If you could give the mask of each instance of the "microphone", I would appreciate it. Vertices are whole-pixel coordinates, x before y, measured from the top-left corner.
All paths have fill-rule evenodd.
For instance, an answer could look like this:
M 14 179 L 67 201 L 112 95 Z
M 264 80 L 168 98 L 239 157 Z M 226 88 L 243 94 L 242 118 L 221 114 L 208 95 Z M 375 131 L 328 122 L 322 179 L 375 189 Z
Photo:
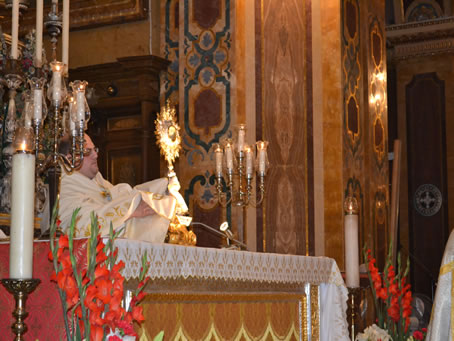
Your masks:
M 226 221 L 221 224 L 219 230 L 208 225 L 200 222 L 192 222 L 191 225 L 199 225 L 212 232 L 218 235 L 227 239 L 227 244 L 229 247 L 227 248 L 237 247 L 242 248 L 247 251 L 247 245 L 240 241 L 234 238 L 233 234 L 229 228 L 229 226 L 227 222 Z M 234 245 L 230 245 L 230 242 L 233 242 Z

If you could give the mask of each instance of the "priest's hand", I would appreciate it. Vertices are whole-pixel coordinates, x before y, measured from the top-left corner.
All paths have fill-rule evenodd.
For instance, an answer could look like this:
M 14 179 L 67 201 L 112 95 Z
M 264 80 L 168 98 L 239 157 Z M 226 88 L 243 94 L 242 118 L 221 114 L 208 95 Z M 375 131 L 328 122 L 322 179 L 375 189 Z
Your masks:
M 155 214 L 155 212 L 147 203 L 142 200 L 141 201 L 134 212 L 132 214 L 128 219 L 133 218 L 139 218 L 149 216 Z

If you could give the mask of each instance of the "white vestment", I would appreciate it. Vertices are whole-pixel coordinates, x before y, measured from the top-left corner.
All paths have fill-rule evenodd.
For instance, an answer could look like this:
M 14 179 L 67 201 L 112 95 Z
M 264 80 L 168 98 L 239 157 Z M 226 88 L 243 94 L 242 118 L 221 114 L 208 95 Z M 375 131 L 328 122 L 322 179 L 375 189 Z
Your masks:
M 451 233 L 446 247 L 444 253 L 439 275 L 435 297 L 435 300 L 432 309 L 431 317 L 426 338 L 426 341 L 454 341 L 454 308 L 453 304 L 454 290 L 453 286 L 454 258 L 454 233 Z
M 93 210 L 98 217 L 98 223 L 101 228 L 101 235 L 108 235 L 111 222 L 114 230 L 126 226 L 121 236 L 127 238 L 153 242 L 164 242 L 170 220 L 172 220 L 176 212 L 177 199 L 172 195 L 166 194 L 169 182 L 167 178 L 158 179 L 133 187 L 127 184 L 119 184 L 114 186 L 103 178 L 99 171 L 94 179 L 90 179 L 76 171 L 70 175 L 63 171 L 60 186 L 59 217 L 63 231 L 68 231 L 73 211 L 81 207 L 75 230 L 75 237 L 84 237 L 89 236 L 91 223 L 90 214 Z M 141 218 L 130 218 L 142 199 L 155 211 L 153 215 Z

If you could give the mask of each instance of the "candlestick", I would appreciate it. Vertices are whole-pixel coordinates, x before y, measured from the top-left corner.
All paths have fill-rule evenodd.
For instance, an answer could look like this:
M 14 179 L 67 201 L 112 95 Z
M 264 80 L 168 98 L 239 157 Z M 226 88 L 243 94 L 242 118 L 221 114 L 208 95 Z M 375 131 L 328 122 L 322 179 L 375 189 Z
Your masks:
M 260 174 L 264 174 L 266 171 L 266 163 L 267 159 L 266 157 L 266 153 L 268 142 L 266 141 L 259 141 L 257 142 L 258 162 L 258 170 Z
M 40 279 L 2 279 L 1 281 L 2 285 L 6 288 L 9 293 L 13 294 L 16 304 L 15 309 L 12 314 L 16 321 L 12 324 L 11 328 L 16 336 L 14 340 L 17 341 L 22 341 L 24 340 L 23 336 L 28 329 L 24 321 L 28 315 L 28 313 L 25 308 L 28 295 L 34 291 L 41 281 Z
M 12 159 L 12 185 L 11 222 L 10 245 L 10 261 L 9 270 L 10 278 L 19 279 L 32 279 L 33 257 L 34 208 L 35 178 L 35 156 L 33 153 L 33 130 L 21 127 L 17 129 L 13 147 L 16 151 Z
M 346 283 L 347 287 L 354 288 L 359 287 L 359 256 L 358 233 L 358 205 L 356 199 L 352 196 L 350 196 L 345 199 L 344 207 L 345 211 L 344 222 L 345 250 L 345 261 Z
M 84 91 L 80 90 L 82 91 L 77 92 L 76 97 L 76 108 L 77 114 L 76 119 L 77 117 L 77 122 L 82 121 L 84 121 L 85 117 L 85 96 Z
M 19 20 L 19 0 L 13 0 L 12 11 L 12 23 L 11 36 L 12 40 L 11 47 L 11 59 L 18 59 L 18 42 Z
M 41 89 L 34 89 L 33 92 L 34 111 L 34 115 L 33 115 L 35 120 L 41 120 L 42 118 L 42 108 L 43 90 Z
M 60 62 L 53 62 L 51 63 L 52 69 L 52 100 L 59 103 L 62 97 L 62 76 L 61 72 L 62 70 L 62 66 Z
M 252 150 L 249 146 L 245 146 L 244 149 L 244 151 L 246 155 L 246 173 L 248 176 L 252 176 L 253 172 L 253 155 Z
M 229 170 L 229 171 L 233 169 L 233 157 L 232 144 L 229 142 L 227 142 L 225 146 L 226 164 L 227 170 Z
M 65 74 L 67 74 L 69 63 L 69 57 L 68 53 L 69 45 L 69 13 L 70 5 L 69 0 L 63 0 L 63 7 L 62 40 L 62 61 L 64 65 L 65 69 Z
M 244 124 L 240 124 L 238 127 L 238 141 L 237 145 L 238 149 L 238 152 L 242 152 L 244 150 L 245 136 L 246 131 L 245 130 L 246 128 Z
M 215 158 L 216 168 L 216 172 L 217 176 L 222 176 L 222 165 L 223 151 L 220 145 L 219 144 L 215 144 L 214 148 Z
M 35 66 L 39 69 L 42 65 L 42 47 L 43 25 L 43 0 L 36 0 L 36 37 L 35 58 Z

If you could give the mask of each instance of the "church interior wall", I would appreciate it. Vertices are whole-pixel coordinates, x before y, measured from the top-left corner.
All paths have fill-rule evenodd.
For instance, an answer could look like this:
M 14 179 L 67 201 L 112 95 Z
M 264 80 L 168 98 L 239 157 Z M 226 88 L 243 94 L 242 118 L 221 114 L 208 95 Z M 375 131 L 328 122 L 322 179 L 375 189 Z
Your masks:
M 152 3 L 155 16 L 157 5 L 160 12 L 159 54 L 171 62 L 168 75 L 161 81 L 162 101 L 168 98 L 178 104 L 180 122 L 185 122 L 184 152 L 179 161 L 179 178 L 195 219 L 203 219 L 215 226 L 228 217 L 243 236 L 256 239 L 254 247 L 259 250 L 289 253 L 326 255 L 335 259 L 343 269 L 343 200 L 349 179 L 362 177 L 363 168 L 345 163 L 345 122 L 342 114 L 344 105 L 340 27 L 342 23 L 341 4 L 336 1 L 308 2 L 290 4 L 279 1 L 257 1 L 252 5 L 246 1 L 219 1 L 218 11 L 208 8 L 193 8 L 195 1 L 181 2 L 171 0 Z M 270 199 L 258 210 L 250 209 L 244 214 L 221 208 L 215 201 L 215 189 L 210 183 L 213 162 L 211 148 L 217 137 L 232 137 L 236 123 L 248 123 L 248 140 L 268 139 L 271 143 L 269 154 L 272 167 L 267 179 L 268 195 L 279 193 L 280 199 Z M 148 54 L 150 49 L 150 26 L 149 19 L 135 22 L 71 32 L 70 65 L 82 66 L 114 61 L 120 56 Z M 219 35 L 223 39 L 213 38 L 219 45 L 217 52 L 226 56 L 216 77 L 221 76 L 225 80 L 206 84 L 194 75 L 199 65 L 191 65 L 198 40 L 207 30 Z M 362 226 L 369 226 L 371 208 L 362 211 Z M 156 18 L 151 30 L 153 38 L 157 35 Z M 361 42 L 361 48 L 368 49 L 369 38 Z M 204 96 L 209 101 L 202 107 L 197 107 Z M 152 38 L 151 49 L 156 52 L 156 39 Z M 363 130 L 371 129 L 363 119 L 361 125 Z M 373 244 L 375 234 L 367 231 Z M 75 48 L 83 43 L 85 52 Z M 358 98 L 363 102 L 365 94 L 359 93 Z M 360 14 L 366 19 L 367 8 Z M 362 91 L 367 91 L 367 85 L 361 84 Z M 185 9 L 190 15 L 185 23 Z M 322 39 L 314 39 L 316 33 Z
M 195 219 L 217 227 L 225 218 L 230 221 L 239 235 L 253 241 L 250 249 L 273 252 L 324 255 L 335 258 L 342 270 L 344 253 L 343 222 L 343 202 L 351 184 L 358 182 L 362 192 L 352 191 L 361 200 L 361 238 L 375 244 L 375 198 L 380 191 L 388 205 L 387 188 L 383 189 L 387 167 L 378 169 L 374 160 L 377 154 L 372 143 L 375 118 L 382 117 L 382 142 L 386 143 L 386 110 L 377 114 L 367 107 L 371 76 L 375 72 L 370 53 L 363 52 L 371 49 L 369 17 L 374 14 L 381 25 L 383 18 L 383 4 L 378 0 L 367 6 L 357 0 L 336 1 L 332 0 L 291 2 L 276 0 L 237 1 L 227 0 L 213 1 L 210 7 L 203 1 L 151 0 L 151 16 L 144 20 L 70 31 L 70 68 L 114 62 L 120 57 L 155 54 L 171 61 L 167 74 L 161 78 L 161 104 L 168 99 L 176 103 L 183 136 L 183 150 L 178 167 L 182 190 Z M 266 183 L 268 195 L 264 205 L 256 210 L 250 207 L 246 212 L 229 208 L 224 209 L 217 204 L 213 173 L 214 168 L 212 146 L 221 139 L 234 136 L 237 123 L 248 123 L 247 141 L 270 140 L 269 157 L 271 164 Z M 362 35 L 354 47 L 360 50 L 355 60 L 359 63 L 359 70 L 345 69 L 346 45 L 340 32 L 349 28 L 342 9 L 353 4 L 358 11 L 355 30 Z M 346 123 L 348 96 L 346 89 L 348 75 L 360 71 L 355 95 L 357 102 L 356 131 L 349 135 Z M 365 134 L 349 145 L 350 135 L 360 131 Z

